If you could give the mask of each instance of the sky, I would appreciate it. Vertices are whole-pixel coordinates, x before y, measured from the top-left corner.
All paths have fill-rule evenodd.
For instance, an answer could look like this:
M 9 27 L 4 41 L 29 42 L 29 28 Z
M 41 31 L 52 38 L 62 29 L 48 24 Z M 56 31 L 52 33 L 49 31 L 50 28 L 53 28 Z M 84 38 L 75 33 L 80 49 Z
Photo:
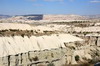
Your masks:
M 71 14 L 86 15 L 93 15 L 100 14 L 100 0 L 0 0 L 0 14 L 9 15 L 19 15 L 34 14 Z

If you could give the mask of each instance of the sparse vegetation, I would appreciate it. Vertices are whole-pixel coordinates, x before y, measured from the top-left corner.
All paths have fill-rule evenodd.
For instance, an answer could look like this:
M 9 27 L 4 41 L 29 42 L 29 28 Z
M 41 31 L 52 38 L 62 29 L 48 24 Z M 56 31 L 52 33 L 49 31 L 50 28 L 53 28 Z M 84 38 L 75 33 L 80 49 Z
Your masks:
M 14 34 L 10 35 L 13 37 L 14 37 Z
M 24 39 L 24 34 L 22 34 L 21 35 Z
M 83 32 L 84 35 L 86 35 L 90 33 L 91 32 Z
M 51 55 L 52 59 L 54 56 L 52 52 Z
M 54 63 L 50 63 L 48 64 L 46 65 L 48 66 L 55 66 Z
M 33 59 L 34 61 L 38 61 L 39 60 L 37 56 L 36 55 Z
M 93 64 L 85 63 L 80 63 L 78 64 L 66 64 L 61 66 L 93 66 Z

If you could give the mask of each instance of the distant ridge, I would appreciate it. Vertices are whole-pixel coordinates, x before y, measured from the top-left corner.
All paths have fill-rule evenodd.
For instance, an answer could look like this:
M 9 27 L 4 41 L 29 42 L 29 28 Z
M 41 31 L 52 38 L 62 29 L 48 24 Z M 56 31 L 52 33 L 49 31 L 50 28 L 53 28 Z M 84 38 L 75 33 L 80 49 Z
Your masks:
M 9 15 L 4 15 L 0 14 L 0 19 L 2 19 L 12 17 Z
M 17 15 L 13 16 L 13 17 L 14 21 L 15 19 L 20 20 L 20 19 L 23 20 L 21 19 L 26 20 L 52 20 L 50 21 L 54 20 L 52 21 L 57 20 L 83 20 L 96 19 L 100 19 L 100 14 L 96 15 L 84 15 L 70 14 L 64 14 L 66 15 L 62 14 L 28 14 L 24 15 Z M 4 15 L 0 14 L 0 19 L 8 18 L 12 17 L 12 16 L 8 15 Z M 12 18 L 11 18 L 11 19 L 12 19 Z
M 68 14 L 65 15 L 61 14 L 45 14 L 47 15 L 43 14 L 45 15 L 41 14 L 29 14 L 27 15 L 21 15 L 13 17 L 18 19 L 19 17 L 19 19 L 30 20 L 82 20 L 87 19 L 83 16 L 71 14 L 66 15 Z
M 43 14 L 26 14 L 24 15 L 14 15 L 17 16 L 41 16 L 42 15 L 43 17 Z
M 98 15 L 83 15 L 86 17 L 92 19 L 96 19 L 100 18 L 100 14 L 96 14 Z

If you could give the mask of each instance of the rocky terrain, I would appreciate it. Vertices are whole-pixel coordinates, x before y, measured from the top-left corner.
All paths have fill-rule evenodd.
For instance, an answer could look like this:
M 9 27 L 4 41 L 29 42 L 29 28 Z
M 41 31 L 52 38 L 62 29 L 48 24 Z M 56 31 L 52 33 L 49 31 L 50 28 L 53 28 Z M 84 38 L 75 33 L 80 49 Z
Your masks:
M 77 20 L 73 20 L 74 18 L 70 21 L 63 22 L 58 20 L 60 22 L 57 22 L 58 17 L 61 18 L 62 16 L 62 15 L 56 16 L 48 15 L 48 17 L 44 18 L 45 20 L 52 16 L 52 18 L 50 18 L 51 22 L 43 22 L 35 20 L 35 22 L 33 21 L 27 20 L 25 19 L 22 21 L 19 20 L 19 17 L 23 19 L 23 17 L 21 16 L 17 16 L 18 19 L 15 19 L 15 17 L 9 18 L 10 19 L 14 18 L 12 19 L 15 21 L 9 20 L 0 20 L 2 21 L 0 24 L 0 66 L 93 66 L 95 63 L 100 62 L 100 25 L 100 21 L 90 20 L 79 20 L 81 17 L 82 16 L 77 16 L 79 17 L 78 20 Z M 76 17 L 75 15 L 66 16 L 69 17 L 67 18 L 64 15 L 63 17 L 69 20 L 71 19 L 71 17 L 75 17 L 75 19 L 76 19 Z M 55 21 L 53 22 L 51 21 L 55 19 Z M 23 16 L 26 18 L 27 18 L 27 16 Z M 8 22 L 11 21 L 13 22 Z M 63 19 L 64 21 L 64 18 Z M 17 21 L 18 20 L 20 21 Z M 25 21 L 27 22 L 24 22 Z

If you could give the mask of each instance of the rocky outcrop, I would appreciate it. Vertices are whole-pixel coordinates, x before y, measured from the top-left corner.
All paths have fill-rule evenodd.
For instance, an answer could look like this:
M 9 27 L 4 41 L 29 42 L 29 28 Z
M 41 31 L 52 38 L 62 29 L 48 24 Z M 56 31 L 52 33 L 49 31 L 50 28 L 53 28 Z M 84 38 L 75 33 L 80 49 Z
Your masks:
M 92 63 L 98 62 L 100 59 L 99 57 L 100 57 L 100 47 L 99 47 L 100 45 L 99 44 L 100 44 L 100 37 L 99 37 L 99 34 L 94 34 L 96 31 L 95 31 L 97 29 L 97 31 L 99 31 L 99 27 L 96 28 L 95 30 L 92 30 L 91 26 L 90 28 L 88 28 L 86 27 L 86 28 L 83 28 L 83 29 L 85 29 L 85 30 L 83 30 L 83 32 L 80 32 L 80 30 L 82 30 L 82 29 L 79 29 L 83 27 L 79 27 L 79 28 L 77 28 L 77 31 L 75 30 L 76 32 L 73 32 L 74 29 L 76 29 L 76 28 L 74 28 L 78 24 L 74 25 L 73 26 L 69 24 L 69 25 L 67 25 L 64 23 L 65 25 L 54 25 L 54 24 L 46 25 L 46 26 L 33 26 L 33 25 L 29 25 L 29 24 L 19 24 L 18 23 L 16 24 L 15 22 L 13 25 L 12 23 L 2 23 L 2 24 L 0 24 L 0 66 L 50 66 L 51 64 L 52 66 L 64 66 L 64 65 L 67 66 L 71 66 L 75 64 L 90 63 L 91 64 Z M 70 34 L 64 34 L 64 33 L 70 33 Z M 72 34 L 75 35 L 75 36 L 69 35 Z M 89 32 L 87 32 L 88 30 L 91 29 Z M 75 24 L 75 23 L 72 23 L 72 24 Z M 84 25 L 84 26 L 87 26 L 87 25 Z M 90 33 L 92 31 L 93 33 Z M 78 36 L 78 37 L 75 37 L 75 36 Z M 86 65 L 83 65 L 83 66 L 86 66 Z M 77 31 L 79 31 L 78 33 Z M 78 37 L 80 37 L 79 39 Z M 81 40 L 80 38 L 82 38 Z M 75 65 L 78 66 L 78 65 Z
M 66 61 L 64 59 L 66 58 L 64 57 L 65 53 L 69 50 L 62 48 L 60 48 L 58 49 L 47 50 L 41 51 L 31 51 L 24 53 L 22 53 L 14 55 L 4 56 L 6 57 L 0 57 L 0 66 L 34 66 L 38 65 L 36 66 L 42 65 L 46 66 L 52 63 L 53 64 L 56 66 L 60 66 L 64 64 L 65 64 Z M 69 52 L 68 54 L 70 54 Z
M 57 34 L 59 35 L 53 34 L 55 35 L 48 36 L 44 35 L 46 36 L 37 36 L 39 37 L 33 36 L 28 37 L 26 36 L 16 36 L 10 37 L 12 36 L 8 37 L 0 37 L 0 44 L 1 42 L 0 46 L 0 50 L 1 54 L 0 52 L 0 57 L 2 57 L 10 55 L 14 55 L 20 53 L 31 51 L 38 50 L 43 50 L 48 49 L 49 50 L 54 48 L 58 48 L 65 47 L 64 43 L 66 42 L 66 43 L 78 41 L 84 41 L 82 39 L 72 36 L 68 34 Z

